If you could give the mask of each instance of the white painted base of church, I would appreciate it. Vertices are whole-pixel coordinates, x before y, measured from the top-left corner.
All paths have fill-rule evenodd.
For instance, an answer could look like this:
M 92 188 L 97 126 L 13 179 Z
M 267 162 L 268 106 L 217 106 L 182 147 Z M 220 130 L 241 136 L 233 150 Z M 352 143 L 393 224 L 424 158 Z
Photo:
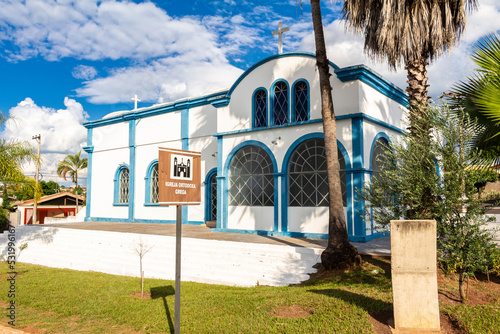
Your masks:
M 71 229 L 39 226 L 20 226 L 15 229 L 16 247 L 27 243 L 28 247 L 21 252 L 18 261 L 58 268 L 101 272 L 111 274 L 139 277 L 139 257 L 133 248 L 140 242 L 154 247 L 143 257 L 143 269 L 147 278 L 157 278 L 171 280 L 175 280 L 175 237 L 143 234 Z M 239 286 L 250 286 L 261 285 L 280 286 L 298 283 L 309 278 L 309 274 L 317 271 L 312 266 L 319 262 L 322 249 L 240 242 L 182 238 L 182 281 L 188 281 Z M 7 232 L 0 235 L 0 245 L 1 255 L 6 259 L 7 245 Z

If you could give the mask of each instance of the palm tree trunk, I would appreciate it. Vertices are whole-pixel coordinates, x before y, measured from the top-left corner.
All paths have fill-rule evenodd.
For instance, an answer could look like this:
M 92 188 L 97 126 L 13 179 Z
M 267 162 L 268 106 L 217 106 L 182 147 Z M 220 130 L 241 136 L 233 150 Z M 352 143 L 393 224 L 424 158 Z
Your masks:
M 76 193 L 76 207 L 75 216 L 77 215 L 78 211 L 78 173 L 76 170 L 75 177 L 76 191 L 75 195 Z
M 329 63 L 327 58 L 320 7 L 320 0 L 311 0 L 312 15 L 315 38 L 317 64 L 320 81 L 323 127 L 324 132 L 325 150 L 329 191 L 329 214 L 328 243 L 327 247 L 320 257 L 323 265 L 326 269 L 343 268 L 349 267 L 361 261 L 356 248 L 350 244 L 348 237 L 344 214 L 338 158 L 338 153 L 336 133 L 336 126 L 332 94 L 332 88 L 330 82 Z
M 407 71 L 407 81 L 408 85 L 406 89 L 408 96 L 410 111 L 410 131 L 412 135 L 417 135 L 420 130 L 427 132 L 429 132 L 425 109 L 427 107 L 429 98 L 427 88 L 429 87 L 426 67 L 428 64 L 426 55 L 424 55 L 418 59 L 412 61 L 408 61 L 405 68 Z

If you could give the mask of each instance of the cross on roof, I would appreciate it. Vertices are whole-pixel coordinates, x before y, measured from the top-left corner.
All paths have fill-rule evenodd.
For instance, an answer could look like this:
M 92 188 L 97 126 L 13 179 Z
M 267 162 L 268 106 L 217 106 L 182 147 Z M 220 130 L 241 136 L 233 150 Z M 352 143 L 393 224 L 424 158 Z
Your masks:
M 138 95 L 136 93 L 134 98 L 131 98 L 132 101 L 134 101 L 134 110 L 137 109 L 137 102 L 139 102 L 142 100 L 136 96 Z
M 282 36 L 285 32 L 289 31 L 289 27 L 282 28 L 282 23 L 280 20 L 279 25 L 279 29 L 275 31 L 272 32 L 272 35 L 279 35 L 279 41 L 278 50 L 278 54 L 281 54 L 283 51 L 283 47 Z

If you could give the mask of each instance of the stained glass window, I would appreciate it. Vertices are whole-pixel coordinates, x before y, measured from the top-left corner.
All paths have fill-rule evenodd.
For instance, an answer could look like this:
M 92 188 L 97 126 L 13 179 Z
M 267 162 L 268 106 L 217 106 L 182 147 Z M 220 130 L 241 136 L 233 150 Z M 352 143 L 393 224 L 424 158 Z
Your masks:
M 127 168 L 123 168 L 120 173 L 119 182 L 119 203 L 128 203 L 129 201 L 129 171 Z

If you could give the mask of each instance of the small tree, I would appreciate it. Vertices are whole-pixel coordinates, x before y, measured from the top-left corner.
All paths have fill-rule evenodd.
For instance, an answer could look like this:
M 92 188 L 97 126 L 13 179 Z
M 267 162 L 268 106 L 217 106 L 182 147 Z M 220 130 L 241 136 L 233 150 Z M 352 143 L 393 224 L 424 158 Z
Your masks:
M 499 252 L 496 244 L 492 242 L 492 231 L 484 228 L 488 221 L 476 192 L 473 163 L 479 159 L 479 151 L 472 149 L 470 142 L 475 134 L 463 126 L 465 114 L 452 114 L 446 106 L 440 109 L 429 107 L 427 112 L 432 130 L 430 142 L 407 134 L 402 136 L 402 140 L 391 144 L 381 157 L 382 167 L 378 177 L 374 177 L 371 182 L 365 186 L 359 195 L 367 202 L 365 218 L 373 219 L 381 229 L 387 229 L 391 219 L 435 219 L 438 223 L 438 249 L 440 261 L 448 272 L 457 272 L 459 276 L 459 288 L 462 300 L 466 300 L 463 284 L 465 279 L 479 270 L 486 272 L 499 269 Z M 430 191 L 427 200 L 421 191 Z M 427 168 L 431 161 L 434 168 Z
M 149 246 L 146 242 L 141 239 L 137 242 L 137 243 L 134 248 L 134 251 L 139 255 L 140 265 L 141 288 L 141 298 L 145 297 L 144 296 L 144 272 L 142 269 L 142 262 L 144 255 L 150 251 L 153 247 L 154 246 Z

